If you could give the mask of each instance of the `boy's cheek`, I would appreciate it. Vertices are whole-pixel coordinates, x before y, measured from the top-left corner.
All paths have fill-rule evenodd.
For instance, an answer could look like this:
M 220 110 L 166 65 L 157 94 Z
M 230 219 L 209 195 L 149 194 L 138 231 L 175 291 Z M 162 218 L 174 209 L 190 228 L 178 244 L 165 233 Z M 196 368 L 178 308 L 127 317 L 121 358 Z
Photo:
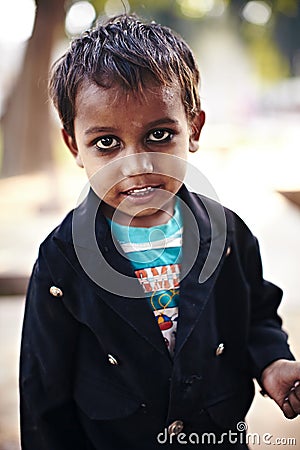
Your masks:
M 104 199 L 105 196 L 115 190 L 117 185 L 121 182 L 124 178 L 120 170 L 120 161 L 114 161 L 106 163 L 100 163 L 103 162 L 98 160 L 85 166 L 86 173 L 90 183 L 94 191 L 100 198 Z
M 114 167 L 113 167 L 108 164 L 107 166 L 97 168 L 85 169 L 90 183 L 94 191 L 102 198 L 120 181 L 120 177 Z
M 172 179 L 177 181 L 182 184 L 185 177 L 187 169 L 187 161 L 184 159 L 171 155 L 166 155 L 166 158 L 162 157 L 158 159 L 161 159 L 158 171 L 168 178 L 172 178 Z

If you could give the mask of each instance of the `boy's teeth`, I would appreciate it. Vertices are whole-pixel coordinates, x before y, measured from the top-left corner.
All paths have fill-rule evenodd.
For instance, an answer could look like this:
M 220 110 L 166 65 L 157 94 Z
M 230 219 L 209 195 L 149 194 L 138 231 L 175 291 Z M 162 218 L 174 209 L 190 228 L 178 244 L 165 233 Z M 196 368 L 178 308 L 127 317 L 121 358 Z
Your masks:
M 149 187 L 147 187 L 136 189 L 129 190 L 127 193 L 130 195 L 144 195 L 144 194 L 149 192 L 153 190 L 154 188 L 153 189 L 150 185 Z
M 152 189 L 152 187 L 145 187 L 143 188 L 133 189 L 132 192 L 135 193 L 143 192 L 148 191 Z

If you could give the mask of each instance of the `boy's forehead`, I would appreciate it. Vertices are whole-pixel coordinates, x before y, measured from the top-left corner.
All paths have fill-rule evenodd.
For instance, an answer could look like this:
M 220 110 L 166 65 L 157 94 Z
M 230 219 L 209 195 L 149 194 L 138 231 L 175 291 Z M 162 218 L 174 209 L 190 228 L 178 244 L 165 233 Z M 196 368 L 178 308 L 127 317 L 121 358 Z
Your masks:
M 127 89 L 118 83 L 114 83 L 109 87 L 102 87 L 92 81 L 83 81 L 78 91 L 76 98 L 74 122 L 75 133 L 91 134 L 88 130 L 104 129 L 109 130 L 116 129 L 120 130 L 130 122 L 133 130 L 153 126 L 171 121 L 185 127 L 188 123 L 188 121 L 182 99 L 180 89 L 176 83 L 172 86 L 167 86 L 150 83 L 146 85 L 140 94 L 133 90 Z
M 172 86 L 164 85 L 158 83 L 150 80 L 139 90 L 130 89 L 117 82 L 112 83 L 108 86 L 102 86 L 91 80 L 83 80 L 78 88 L 76 98 L 76 109 L 85 104 L 87 107 L 89 103 L 94 103 L 96 98 L 100 96 L 105 100 L 109 100 L 110 106 L 116 106 L 125 105 L 133 101 L 145 106 L 154 101 L 167 104 L 177 102 L 181 97 L 181 91 L 178 83 L 175 82 Z

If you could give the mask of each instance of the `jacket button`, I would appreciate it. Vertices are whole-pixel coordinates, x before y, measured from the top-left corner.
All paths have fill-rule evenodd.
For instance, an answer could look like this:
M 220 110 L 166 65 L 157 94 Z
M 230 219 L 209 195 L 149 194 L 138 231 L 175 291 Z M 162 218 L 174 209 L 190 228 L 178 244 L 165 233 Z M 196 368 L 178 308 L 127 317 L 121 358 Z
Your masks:
M 62 297 L 63 295 L 63 291 L 59 288 L 55 286 L 51 286 L 49 290 L 51 295 L 53 295 L 55 297 Z
M 202 376 L 200 375 L 192 375 L 187 377 L 182 380 L 183 384 L 187 385 L 191 385 L 195 382 L 200 381 L 202 380 Z
M 106 355 L 108 356 L 108 360 L 111 365 L 119 365 L 119 364 L 118 360 L 112 355 L 110 354 Z
M 168 430 L 169 435 L 177 435 L 182 431 L 184 426 L 182 421 L 181 420 L 177 420 L 175 421 L 169 425 Z
M 222 355 L 225 349 L 225 347 L 223 343 L 220 343 L 217 348 L 215 352 L 216 356 L 218 356 Z
M 229 256 L 231 252 L 231 248 L 229 245 L 226 252 L 226 256 Z

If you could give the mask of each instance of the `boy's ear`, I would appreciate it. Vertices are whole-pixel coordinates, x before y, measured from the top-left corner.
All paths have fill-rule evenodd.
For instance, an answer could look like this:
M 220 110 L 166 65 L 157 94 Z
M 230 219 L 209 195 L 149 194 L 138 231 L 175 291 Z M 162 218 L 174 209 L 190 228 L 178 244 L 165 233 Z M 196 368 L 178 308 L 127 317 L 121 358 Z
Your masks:
M 77 146 L 76 140 L 67 133 L 65 129 L 61 129 L 64 141 L 67 146 L 75 159 L 76 162 L 79 167 L 83 168 L 84 166 L 79 153 Z
M 189 151 L 191 152 L 195 152 L 198 150 L 199 146 L 199 142 L 200 134 L 205 122 L 205 113 L 204 111 L 200 111 L 193 119 L 191 125 L 190 135 L 189 144 Z

